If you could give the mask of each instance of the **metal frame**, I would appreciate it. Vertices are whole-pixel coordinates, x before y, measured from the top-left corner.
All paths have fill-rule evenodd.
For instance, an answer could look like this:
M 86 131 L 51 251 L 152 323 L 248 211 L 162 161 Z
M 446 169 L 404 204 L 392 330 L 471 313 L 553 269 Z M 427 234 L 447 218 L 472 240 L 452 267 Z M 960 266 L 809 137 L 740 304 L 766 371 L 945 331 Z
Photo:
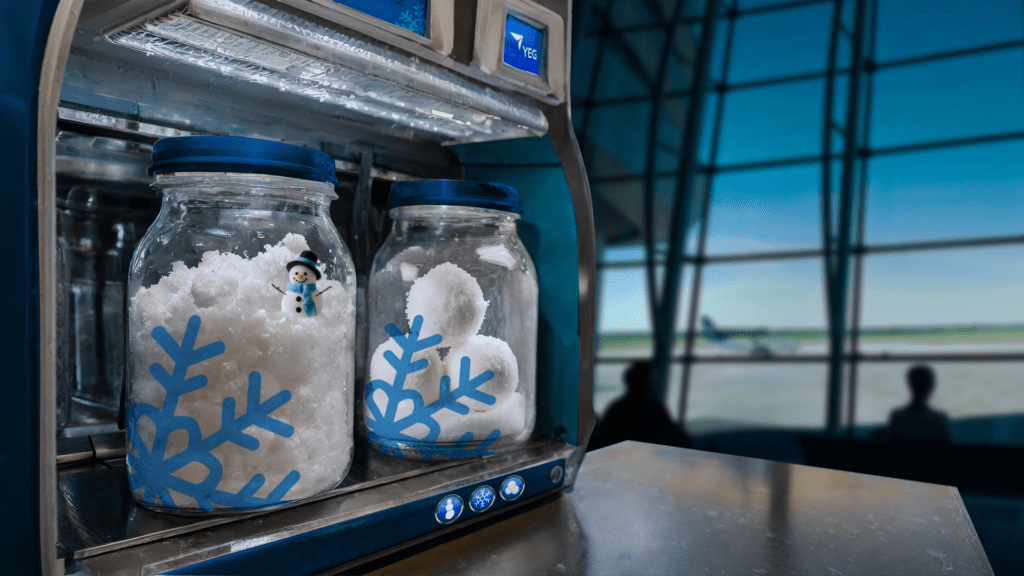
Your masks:
M 691 368 L 694 363 L 820 363 L 829 365 L 828 398 L 825 408 L 827 431 L 837 435 L 843 427 L 852 435 L 855 425 L 857 370 L 860 362 L 1024 361 L 1024 353 L 962 353 L 884 354 L 863 353 L 859 350 L 864 255 L 1001 246 L 1024 245 L 1024 235 L 1000 235 L 871 244 L 865 244 L 868 169 L 874 157 L 997 142 L 1024 140 L 1024 130 L 920 142 L 871 149 L 869 142 L 874 72 L 919 64 L 1024 47 L 1024 40 L 999 42 L 876 63 L 877 0 L 852 0 L 854 21 L 846 25 L 839 18 L 845 0 L 801 0 L 741 10 L 735 0 L 725 12 L 726 38 L 722 73 L 713 88 L 718 95 L 709 159 L 699 170 L 708 175 L 711 184 L 716 174 L 790 166 L 819 164 L 823 171 L 822 196 L 823 238 L 830 239 L 817 247 L 754 253 L 706 254 L 706 242 L 713 189 L 710 184 L 704 193 L 696 255 L 683 255 L 678 265 L 694 265 L 684 354 L 672 356 L 670 362 L 683 364 L 679 412 L 681 421 L 685 422 Z M 704 266 L 712 264 L 820 258 L 827 271 L 829 353 L 779 356 L 763 359 L 731 355 L 694 355 Z M 826 95 L 826 114 L 822 129 L 822 152 L 818 154 L 720 165 L 716 164 L 722 114 L 729 92 L 824 79 L 829 90 L 834 90 L 836 79 L 845 76 L 851 78 L 842 126 L 831 118 L 831 98 Z M 736 20 L 746 16 L 822 4 L 832 1 L 837 17 L 833 19 L 830 42 L 849 41 L 851 62 L 836 62 L 835 47 L 824 71 L 734 83 L 727 81 Z M 586 99 L 577 105 L 586 116 L 580 136 L 584 147 L 591 110 L 604 106 L 650 102 L 655 109 L 666 98 L 690 96 L 693 90 L 653 91 L 648 95 L 617 98 L 600 98 L 595 95 L 596 83 L 592 83 Z M 674 263 L 663 254 L 649 250 L 641 260 L 598 262 L 598 270 L 631 268 L 648 270 L 664 265 L 671 276 Z M 658 179 L 677 176 L 674 171 L 653 171 L 653 162 L 648 158 L 646 173 L 593 179 L 591 185 L 637 182 L 648 184 Z M 840 161 L 841 209 L 833 219 L 844 221 L 838 230 L 831 230 L 831 205 L 828 195 L 831 165 Z M 602 39 L 628 32 L 664 30 L 665 24 L 630 25 L 609 30 L 613 23 L 606 19 L 605 26 L 597 35 Z M 597 356 L 597 363 L 627 363 L 637 360 L 633 356 Z M 842 130 L 843 146 L 838 152 L 831 149 L 831 133 Z M 679 18 L 675 26 L 696 25 L 700 18 Z
M 462 465 L 440 466 L 426 473 L 389 477 L 389 485 L 366 485 L 341 497 L 341 491 L 286 508 L 262 513 L 259 522 L 238 522 L 239 517 L 223 518 L 205 530 L 184 530 L 145 542 L 120 541 L 113 547 L 82 556 L 72 570 L 103 571 L 113 567 L 127 573 L 148 562 L 174 557 L 189 565 L 197 556 L 182 557 L 194 553 L 216 556 L 237 550 L 237 536 L 249 534 L 242 546 L 258 546 L 289 531 L 306 533 L 316 521 L 328 528 L 361 516 L 394 509 L 399 503 L 448 490 L 461 490 L 466 482 L 499 469 L 517 471 L 530 462 L 564 457 L 564 467 L 551 490 L 570 488 L 584 455 L 585 445 L 594 422 L 592 399 L 595 253 L 592 210 L 586 173 L 572 129 L 568 104 L 539 100 L 539 108 L 551 127 L 547 132 L 560 162 L 551 165 L 563 169 L 576 226 L 578 270 L 566 285 L 579 292 L 576 330 L 579 336 L 578 407 L 573 420 L 565 420 L 577 445 L 544 440 L 518 450 Z M 53 281 L 55 236 L 54 203 L 54 134 L 59 126 L 74 121 L 59 117 L 58 103 L 65 64 L 83 0 L 61 0 L 56 18 L 41 17 L 44 26 L 53 26 L 41 72 L 38 110 L 23 116 L 37 129 L 30 131 L 33 146 L 20 151 L 28 160 L 22 163 L 39 176 L 39 210 L 14 204 L 13 218 L 21 218 L 22 231 L 27 236 L 26 265 L 30 268 L 23 293 L 27 305 L 19 307 L 25 318 L 24 340 L 30 347 L 38 337 L 38 348 L 27 352 L 14 348 L 15 359 L 25 365 L 24 405 L 19 405 L 15 396 L 8 409 L 32 432 L 24 452 L 39 462 L 28 474 L 27 488 L 14 483 L 15 494 L 27 493 L 26 499 L 13 498 L 3 510 L 19 513 L 31 507 L 36 524 L 28 524 L 19 532 L 31 535 L 33 548 L 19 544 L 27 553 L 15 558 L 15 570 L 27 572 L 63 573 L 63 559 L 57 557 L 57 459 L 53 416 L 55 379 L 53 356 L 56 315 L 52 305 L 33 311 L 40 300 L 52 302 L 56 289 Z M 384 162 L 388 149 L 375 147 L 373 152 L 341 142 L 333 144 L 345 152 L 347 169 L 360 173 L 362 203 L 367 204 L 369 177 L 377 171 L 372 164 Z M 315 522 L 302 514 L 311 510 L 323 512 Z M 21 463 L 4 451 L 0 463 Z M 36 194 L 34 185 L 28 191 L 21 200 L 31 201 Z M 118 129 L 108 128 L 99 132 L 118 138 Z M 134 138 L 149 141 L 151 135 L 141 132 Z M 358 502 L 367 505 L 362 509 L 345 508 Z M 99 446 L 92 440 L 93 454 L 100 455 Z M 281 532 L 267 532 L 275 521 Z M 34 311 L 39 319 L 38 328 L 32 324 Z M 38 277 L 30 272 L 32 266 L 38 266 Z M 432 537 L 446 532 L 430 529 Z M 38 62 L 28 69 L 38 73 Z M 570 26 L 562 13 L 560 22 Z M 514 506 L 530 503 L 525 498 Z M 39 246 L 34 248 L 36 230 Z M 572 2 L 564 2 L 566 12 Z M 106 462 L 98 468 L 111 468 Z

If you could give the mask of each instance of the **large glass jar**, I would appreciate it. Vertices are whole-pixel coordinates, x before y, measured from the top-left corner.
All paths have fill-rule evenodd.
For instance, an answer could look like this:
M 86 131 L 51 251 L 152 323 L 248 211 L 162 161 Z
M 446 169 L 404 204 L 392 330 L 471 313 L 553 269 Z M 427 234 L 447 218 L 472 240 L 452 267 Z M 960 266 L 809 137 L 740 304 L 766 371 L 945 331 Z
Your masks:
M 368 382 L 361 394 L 363 421 L 369 442 L 383 453 L 414 459 L 448 459 L 476 457 L 506 450 L 528 439 L 534 425 L 538 287 L 534 265 L 517 234 L 516 224 L 520 211 L 518 190 L 499 184 L 457 181 L 418 181 L 396 183 L 388 201 L 394 228 L 374 259 L 368 289 Z
M 329 203 L 334 199 L 334 161 L 324 153 L 286 144 L 243 138 L 203 136 L 159 140 L 154 146 L 152 172 L 163 195 L 161 212 L 140 242 L 132 261 L 129 282 L 129 389 L 127 419 L 129 480 L 134 498 L 149 508 L 188 512 L 255 509 L 307 498 L 335 487 L 347 473 L 352 455 L 352 425 L 355 277 L 350 254 L 328 216 Z

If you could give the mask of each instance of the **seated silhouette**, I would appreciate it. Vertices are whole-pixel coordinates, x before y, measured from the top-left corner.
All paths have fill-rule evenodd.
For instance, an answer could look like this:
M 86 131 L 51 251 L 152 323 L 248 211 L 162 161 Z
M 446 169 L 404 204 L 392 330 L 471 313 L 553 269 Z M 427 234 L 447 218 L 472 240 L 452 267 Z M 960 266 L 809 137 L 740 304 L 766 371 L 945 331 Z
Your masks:
M 898 440 L 951 442 L 949 419 L 945 413 L 931 408 L 926 404 L 935 386 L 935 374 L 929 366 L 919 365 L 908 370 L 907 380 L 911 393 L 911 402 L 904 407 L 891 411 L 886 437 L 891 440 Z
M 633 363 L 624 376 L 628 392 L 609 406 L 603 418 L 597 425 L 588 446 L 588 451 L 628 440 L 680 447 L 692 447 L 692 442 L 689 436 L 672 421 L 664 405 L 653 397 L 652 364 L 649 360 L 642 360 Z

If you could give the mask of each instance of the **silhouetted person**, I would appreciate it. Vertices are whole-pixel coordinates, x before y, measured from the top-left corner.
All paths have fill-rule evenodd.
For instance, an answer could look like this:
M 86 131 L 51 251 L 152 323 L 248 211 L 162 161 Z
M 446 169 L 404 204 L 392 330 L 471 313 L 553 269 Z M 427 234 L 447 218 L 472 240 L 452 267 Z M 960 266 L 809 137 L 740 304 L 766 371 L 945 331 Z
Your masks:
M 603 418 L 598 424 L 588 446 L 588 451 L 628 440 L 680 447 L 692 447 L 692 442 L 689 436 L 672 421 L 664 405 L 652 397 L 653 384 L 652 379 L 652 362 L 645 360 L 641 360 L 633 363 L 624 376 L 628 392 L 609 406 Z
M 928 400 L 935 386 L 935 374 L 929 366 L 919 365 L 911 368 L 907 374 L 907 380 L 911 393 L 911 401 L 907 406 L 891 411 L 888 429 L 888 438 L 892 440 L 918 440 L 951 442 L 949 422 L 946 413 L 927 407 Z

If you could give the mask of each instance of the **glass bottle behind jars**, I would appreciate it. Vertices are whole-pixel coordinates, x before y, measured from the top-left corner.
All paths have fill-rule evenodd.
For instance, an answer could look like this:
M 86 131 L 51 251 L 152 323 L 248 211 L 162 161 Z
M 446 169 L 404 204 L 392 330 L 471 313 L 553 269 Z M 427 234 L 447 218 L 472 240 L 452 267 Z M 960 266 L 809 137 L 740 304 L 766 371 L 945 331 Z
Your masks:
M 359 397 L 363 404 L 363 423 L 369 441 L 377 450 L 394 456 L 417 459 L 470 458 L 507 450 L 527 440 L 534 426 L 538 287 L 535 267 L 518 236 L 515 223 L 521 213 L 517 190 L 500 184 L 458 181 L 416 181 L 395 183 L 388 201 L 394 228 L 374 259 L 368 290 L 368 382 Z
M 160 214 L 140 242 L 131 264 L 129 284 L 129 393 L 127 419 L 129 476 L 133 495 L 143 506 L 163 510 L 202 512 L 262 508 L 313 496 L 337 486 L 347 473 L 352 455 L 352 422 L 355 278 L 350 253 L 327 215 L 329 204 L 334 198 L 334 160 L 324 153 L 286 144 L 243 138 L 203 136 L 159 140 L 154 146 L 152 172 L 164 197 Z
M 66 295 L 69 318 L 67 342 L 69 357 L 68 375 L 72 380 L 64 384 L 74 396 L 75 424 L 112 424 L 117 420 L 123 383 L 125 359 L 125 319 L 129 263 L 139 238 L 157 215 L 160 203 L 153 193 L 96 184 L 73 186 L 65 198 L 58 198 L 60 230 L 66 259 L 65 267 L 70 293 Z

